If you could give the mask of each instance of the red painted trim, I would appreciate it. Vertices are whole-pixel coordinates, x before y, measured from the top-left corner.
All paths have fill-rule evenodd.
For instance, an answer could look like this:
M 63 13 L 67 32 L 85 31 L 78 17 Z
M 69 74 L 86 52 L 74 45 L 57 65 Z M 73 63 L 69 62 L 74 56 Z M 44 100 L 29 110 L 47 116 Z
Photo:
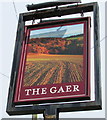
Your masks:
M 88 32 L 87 30 L 88 34 L 87 32 L 88 38 L 87 37 L 88 42 L 87 40 L 88 46 L 88 86 L 87 84 L 88 88 L 88 96 L 90 96 L 91 92 L 90 86 L 91 88 L 90 80 L 91 70 L 90 72 L 91 68 L 90 70 L 91 66 L 90 67 L 91 63 L 91 54 L 90 56 L 91 52 L 91 17 L 89 17 L 88 20 Z

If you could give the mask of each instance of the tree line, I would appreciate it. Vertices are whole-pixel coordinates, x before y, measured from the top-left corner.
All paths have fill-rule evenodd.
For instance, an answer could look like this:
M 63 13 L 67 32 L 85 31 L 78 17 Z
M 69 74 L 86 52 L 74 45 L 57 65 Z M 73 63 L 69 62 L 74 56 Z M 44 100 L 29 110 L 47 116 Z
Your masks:
M 73 39 L 72 37 L 66 38 L 33 38 L 29 40 L 28 45 L 28 52 L 31 53 L 46 54 L 62 54 L 67 55 L 65 54 L 70 55 L 79 55 L 83 54 L 83 35 L 79 36 L 75 36 Z

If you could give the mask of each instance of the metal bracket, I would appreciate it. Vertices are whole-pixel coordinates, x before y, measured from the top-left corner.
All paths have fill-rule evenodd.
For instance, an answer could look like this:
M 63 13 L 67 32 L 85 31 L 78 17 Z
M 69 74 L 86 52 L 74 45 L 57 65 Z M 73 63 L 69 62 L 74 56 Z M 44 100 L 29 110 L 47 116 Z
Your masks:
M 82 9 L 81 13 L 81 17 L 84 17 L 84 11 Z
M 35 18 L 33 18 L 32 22 L 32 26 L 34 24 L 35 20 Z
M 33 15 L 35 16 L 31 19 L 33 19 L 32 25 L 34 22 L 34 21 L 40 12 L 42 15 L 42 13 L 49 12 L 49 11 L 53 13 L 51 14 L 57 13 L 58 14 L 57 17 L 59 17 L 63 16 L 62 11 L 63 13 L 62 9 L 63 8 L 58 6 L 69 4 L 77 3 L 76 7 L 78 7 L 78 3 L 82 2 L 80 1 L 82 0 L 74 0 L 76 1 L 72 0 L 69 2 L 64 2 L 65 1 L 63 0 L 63 2 L 60 1 L 59 3 L 59 1 L 53 2 L 48 2 L 39 4 L 35 4 L 29 5 L 26 6 L 28 11 L 32 10 L 36 10 L 32 13 L 35 13 Z M 48 7 L 52 7 L 55 6 L 54 10 L 53 8 L 44 10 L 39 10 L 39 9 Z M 40 20 L 40 24 L 41 23 L 43 18 L 41 16 Z
M 40 23 L 42 23 L 42 19 L 40 19 Z

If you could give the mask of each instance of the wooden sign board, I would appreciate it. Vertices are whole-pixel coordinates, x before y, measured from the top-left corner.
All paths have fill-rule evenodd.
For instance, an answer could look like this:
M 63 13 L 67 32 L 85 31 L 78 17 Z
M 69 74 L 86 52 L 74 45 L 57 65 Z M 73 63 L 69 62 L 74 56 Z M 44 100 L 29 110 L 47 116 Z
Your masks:
M 64 101 L 68 99 L 71 101 L 75 99 L 75 100 L 84 99 L 89 99 L 90 97 L 90 89 L 89 84 L 90 69 L 89 67 L 90 63 L 90 59 L 89 57 L 90 53 L 89 48 L 90 50 L 90 38 L 89 40 L 90 34 L 90 18 L 77 18 L 75 19 L 71 19 L 56 21 L 49 23 L 41 23 L 37 25 L 26 26 L 25 29 L 25 34 L 23 42 L 21 48 L 21 54 L 18 72 L 15 94 L 14 102 L 16 103 L 25 102 L 23 103 L 32 102 L 43 103 L 44 101 L 47 102 L 52 101 L 50 102 L 59 101 Z

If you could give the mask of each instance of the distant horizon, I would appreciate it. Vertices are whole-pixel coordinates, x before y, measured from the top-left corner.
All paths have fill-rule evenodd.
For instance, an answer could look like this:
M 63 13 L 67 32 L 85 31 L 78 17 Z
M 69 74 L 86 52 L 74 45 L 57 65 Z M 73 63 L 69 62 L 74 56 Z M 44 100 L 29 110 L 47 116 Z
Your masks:
M 85 35 L 83 34 L 76 34 L 65 37 L 61 37 L 59 36 L 55 37 L 51 36 L 52 37 L 49 36 L 45 37 L 47 36 L 43 37 L 38 37 L 40 35 L 42 34 L 38 34 L 38 36 L 37 35 L 34 35 L 30 36 L 30 39 L 35 38 L 35 39 L 38 38 L 42 38 L 40 39 L 47 38 L 66 38 L 75 37 L 81 35 Z
M 31 55 L 29 54 L 33 55 L 34 54 L 38 55 L 42 56 L 40 55 L 46 56 L 44 55 L 51 56 L 65 56 L 65 55 L 69 56 L 73 55 L 72 56 L 78 55 L 76 56 L 83 56 L 83 54 L 54 54 L 46 53 L 48 54 L 44 53 L 34 53 L 30 52 L 26 54 Z

